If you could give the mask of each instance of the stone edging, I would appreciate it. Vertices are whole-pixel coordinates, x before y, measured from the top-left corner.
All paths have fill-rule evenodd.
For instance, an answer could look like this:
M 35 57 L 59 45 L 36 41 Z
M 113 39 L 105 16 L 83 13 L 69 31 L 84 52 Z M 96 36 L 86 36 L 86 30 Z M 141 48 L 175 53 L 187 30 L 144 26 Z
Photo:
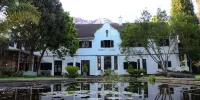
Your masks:
M 200 79 L 198 78 L 155 78 L 155 82 L 168 83 L 180 84 L 193 85 L 200 85 Z

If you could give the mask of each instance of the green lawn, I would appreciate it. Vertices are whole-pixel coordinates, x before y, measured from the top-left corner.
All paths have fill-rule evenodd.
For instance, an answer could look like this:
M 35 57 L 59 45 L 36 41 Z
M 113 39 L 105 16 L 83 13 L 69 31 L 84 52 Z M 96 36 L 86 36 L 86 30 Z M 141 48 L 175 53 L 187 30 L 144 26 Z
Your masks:
M 195 75 L 195 78 L 200 78 L 200 75 Z

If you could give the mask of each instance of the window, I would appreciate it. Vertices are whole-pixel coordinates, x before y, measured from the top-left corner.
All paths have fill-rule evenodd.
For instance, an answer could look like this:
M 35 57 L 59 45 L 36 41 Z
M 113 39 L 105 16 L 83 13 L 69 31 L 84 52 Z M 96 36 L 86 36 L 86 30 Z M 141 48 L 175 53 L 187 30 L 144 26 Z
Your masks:
M 161 65 L 161 61 L 159 61 L 158 64 L 158 68 L 161 69 L 162 69 Z M 171 65 L 171 61 L 168 61 L 168 67 L 169 67 L 173 66 Z M 164 64 L 167 64 L 167 61 L 165 61 Z
M 9 46 L 14 47 L 14 42 L 10 42 L 9 45 Z
M 80 63 L 78 62 L 76 62 L 76 65 L 79 69 L 80 71 Z
M 147 62 L 146 59 L 142 59 L 142 66 L 144 70 L 145 68 L 146 72 L 142 73 L 145 74 L 147 74 Z
M 133 62 L 129 62 L 129 65 L 132 65 L 134 69 L 137 69 L 137 62 L 131 61 Z
M 41 70 L 51 70 L 52 68 L 52 63 L 41 63 L 40 71 Z
M 169 46 L 169 39 L 161 39 L 159 43 L 159 46 Z
M 128 62 L 124 62 L 123 65 L 124 65 L 124 69 L 128 69 Z
M 140 68 L 140 59 L 137 59 L 137 64 L 139 70 Z
M 114 47 L 114 44 L 113 40 L 102 40 L 101 43 L 101 47 L 105 48 Z
M 79 44 L 80 48 L 92 48 L 92 41 L 79 41 Z
M 97 57 L 97 61 L 98 63 L 97 64 L 98 70 L 101 70 L 101 57 L 99 56 Z
M 118 68 L 118 59 L 117 58 L 119 57 L 115 56 L 114 57 L 114 69 L 117 70 Z

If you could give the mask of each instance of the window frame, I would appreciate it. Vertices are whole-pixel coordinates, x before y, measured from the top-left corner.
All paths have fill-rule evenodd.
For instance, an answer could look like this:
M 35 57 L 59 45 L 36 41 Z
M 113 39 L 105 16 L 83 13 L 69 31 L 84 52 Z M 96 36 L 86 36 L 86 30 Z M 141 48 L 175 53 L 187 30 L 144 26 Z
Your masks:
M 91 41 L 87 40 L 89 41 L 79 41 L 79 48 L 92 48 L 92 41 Z M 83 46 L 83 43 L 87 44 L 86 43 L 88 42 L 87 46 Z
M 101 48 L 113 48 L 114 46 L 114 40 L 101 40 L 100 44 L 101 42 Z

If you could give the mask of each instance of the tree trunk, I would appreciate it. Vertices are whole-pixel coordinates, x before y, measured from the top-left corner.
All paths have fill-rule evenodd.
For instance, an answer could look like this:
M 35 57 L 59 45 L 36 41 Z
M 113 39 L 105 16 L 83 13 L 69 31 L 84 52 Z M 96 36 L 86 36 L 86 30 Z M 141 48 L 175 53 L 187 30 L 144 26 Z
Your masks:
M 19 71 L 20 61 L 20 59 L 21 49 L 18 54 L 18 58 L 17 67 L 17 73 Z
M 161 64 L 163 71 L 163 73 L 167 76 L 168 75 L 168 71 L 163 61 L 160 62 L 163 64 Z
M 39 58 L 38 62 L 37 75 L 39 75 L 39 73 L 41 65 L 41 61 L 46 50 L 47 49 L 43 50 Z
M 29 61 L 29 71 L 30 71 L 34 70 L 32 68 L 32 65 L 34 68 L 33 64 L 34 52 L 34 50 L 32 49 L 30 50 Z
M 192 68 L 192 59 L 189 58 L 189 62 L 190 66 L 189 64 L 189 70 L 191 74 L 193 73 Z

